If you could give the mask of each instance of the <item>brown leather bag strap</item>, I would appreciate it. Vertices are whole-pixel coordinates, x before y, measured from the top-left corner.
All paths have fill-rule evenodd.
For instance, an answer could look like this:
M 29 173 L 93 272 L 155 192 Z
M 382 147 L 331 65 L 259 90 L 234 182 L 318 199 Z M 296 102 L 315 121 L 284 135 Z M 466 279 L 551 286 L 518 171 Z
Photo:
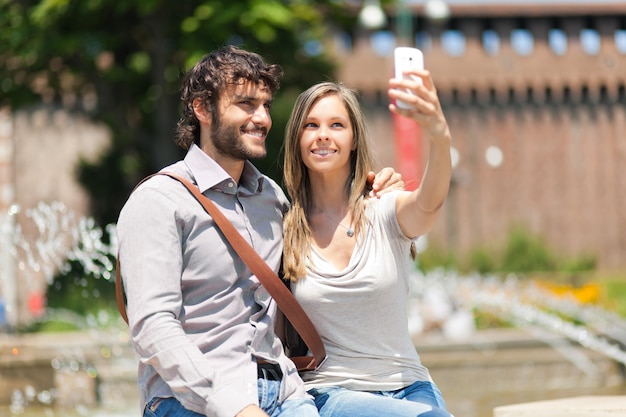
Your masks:
M 124 321 L 128 324 L 128 319 L 126 309 L 126 304 L 124 295 L 120 269 L 119 252 L 116 261 L 116 274 L 115 293 L 117 306 L 120 313 Z
M 128 318 L 126 310 L 126 303 L 123 288 L 121 273 L 120 258 L 119 251 L 116 258 L 116 276 L 115 289 L 116 303 L 121 316 L 128 325 Z M 133 192 L 144 182 L 150 178 L 159 174 L 155 173 L 144 178 L 134 187 Z
M 313 354 L 312 362 L 307 364 L 296 364 L 300 368 L 316 369 L 326 360 L 326 352 L 322 341 L 312 322 L 293 295 L 278 276 L 257 253 L 209 198 L 203 195 L 198 188 L 185 179 L 173 173 L 161 172 L 147 177 L 146 179 L 154 175 L 166 175 L 182 183 L 212 217 L 228 241 L 277 303 L 280 309 L 298 332 Z M 116 274 L 116 296 L 118 307 L 122 306 L 124 310 L 122 316 L 127 321 L 121 283 L 119 259 Z

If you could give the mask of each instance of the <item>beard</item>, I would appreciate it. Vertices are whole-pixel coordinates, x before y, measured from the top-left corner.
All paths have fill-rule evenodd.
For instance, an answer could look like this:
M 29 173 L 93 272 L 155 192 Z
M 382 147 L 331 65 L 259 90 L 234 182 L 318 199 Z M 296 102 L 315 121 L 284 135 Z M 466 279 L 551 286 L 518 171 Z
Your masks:
M 240 127 L 233 124 L 224 123 L 220 120 L 215 120 L 219 118 L 214 117 L 212 121 L 211 132 L 211 136 L 215 149 L 223 155 L 236 160 L 251 160 L 264 158 L 267 153 L 264 142 L 257 146 L 247 145 L 242 138 Z

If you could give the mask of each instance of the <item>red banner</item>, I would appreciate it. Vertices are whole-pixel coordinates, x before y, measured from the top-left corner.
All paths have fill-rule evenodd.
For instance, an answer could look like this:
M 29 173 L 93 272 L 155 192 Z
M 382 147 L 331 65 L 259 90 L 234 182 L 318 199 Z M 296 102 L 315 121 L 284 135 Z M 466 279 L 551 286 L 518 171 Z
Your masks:
M 396 171 L 402 175 L 407 190 L 415 190 L 420 184 L 423 171 L 422 160 L 423 149 L 422 148 L 422 133 L 421 126 L 414 120 L 392 113 L 396 151 Z

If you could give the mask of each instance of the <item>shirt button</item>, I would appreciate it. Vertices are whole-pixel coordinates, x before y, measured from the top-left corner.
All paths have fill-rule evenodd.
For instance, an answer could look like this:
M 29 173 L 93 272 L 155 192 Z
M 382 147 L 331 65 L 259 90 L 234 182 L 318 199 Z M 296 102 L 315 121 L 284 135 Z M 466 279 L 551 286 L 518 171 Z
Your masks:
M 231 182 L 229 182 L 228 185 L 229 188 L 233 188 L 234 186 L 235 185 Z

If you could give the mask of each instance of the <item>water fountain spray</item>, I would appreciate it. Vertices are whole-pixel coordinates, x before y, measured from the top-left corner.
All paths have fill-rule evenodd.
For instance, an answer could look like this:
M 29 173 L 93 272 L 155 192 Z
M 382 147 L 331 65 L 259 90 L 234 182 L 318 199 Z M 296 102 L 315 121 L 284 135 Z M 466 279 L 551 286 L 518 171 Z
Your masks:
M 15 327 L 19 321 L 17 308 L 18 302 L 18 285 L 33 285 L 40 274 L 49 285 L 57 273 L 66 273 L 71 267 L 71 262 L 75 261 L 81 266 L 85 273 L 96 278 L 111 279 L 115 264 L 111 260 L 117 252 L 117 242 L 114 225 L 108 225 L 102 230 L 91 217 L 78 217 L 58 201 L 50 204 L 40 203 L 34 208 L 28 209 L 24 212 L 25 224 L 32 223 L 37 231 L 33 242 L 27 239 L 17 218 L 21 210 L 19 206 L 13 204 L 7 212 L 0 216 L 0 289 L 3 296 L 6 310 L 6 322 L 9 327 Z

